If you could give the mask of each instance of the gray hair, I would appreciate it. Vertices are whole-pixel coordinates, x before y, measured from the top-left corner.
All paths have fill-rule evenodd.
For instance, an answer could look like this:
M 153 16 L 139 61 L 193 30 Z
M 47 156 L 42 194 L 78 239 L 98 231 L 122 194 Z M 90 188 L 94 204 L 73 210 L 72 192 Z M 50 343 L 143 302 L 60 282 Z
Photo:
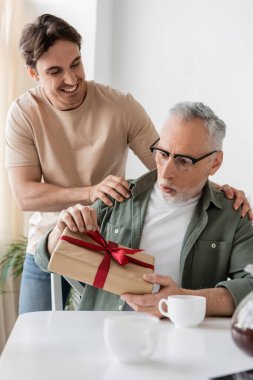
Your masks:
M 189 121 L 196 118 L 203 120 L 207 129 L 211 144 L 213 149 L 220 150 L 222 149 L 222 143 L 225 136 L 226 128 L 226 124 L 220 119 L 216 115 L 211 109 L 211 108 L 207 106 L 200 102 L 190 102 L 188 101 L 184 102 L 178 103 L 170 109 L 170 116 L 174 115 L 179 116 L 184 121 Z

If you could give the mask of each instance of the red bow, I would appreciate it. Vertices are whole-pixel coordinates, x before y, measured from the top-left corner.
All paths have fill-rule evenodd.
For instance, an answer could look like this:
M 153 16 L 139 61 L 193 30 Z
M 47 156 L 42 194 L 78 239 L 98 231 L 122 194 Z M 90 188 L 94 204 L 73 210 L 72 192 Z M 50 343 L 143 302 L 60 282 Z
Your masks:
M 89 236 L 93 240 L 98 244 L 91 243 L 65 235 L 61 236 L 61 240 L 65 240 L 74 245 L 86 248 L 92 250 L 105 253 L 103 258 L 99 266 L 94 280 L 93 285 L 98 288 L 103 288 L 105 282 L 109 271 L 111 256 L 119 265 L 124 266 L 130 262 L 132 262 L 143 267 L 154 269 L 153 265 L 144 262 L 127 255 L 132 255 L 143 250 L 139 249 L 131 249 L 120 247 L 118 247 L 118 244 L 110 241 L 106 242 L 102 235 L 97 231 L 88 231 L 84 233 Z

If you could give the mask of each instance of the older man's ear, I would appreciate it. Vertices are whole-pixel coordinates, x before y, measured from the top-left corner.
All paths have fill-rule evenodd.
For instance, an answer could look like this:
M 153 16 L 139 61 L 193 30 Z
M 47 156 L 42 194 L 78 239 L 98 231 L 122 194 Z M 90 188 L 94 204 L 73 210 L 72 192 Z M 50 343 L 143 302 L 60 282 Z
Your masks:
M 223 161 L 223 151 L 218 151 L 215 155 L 215 156 L 212 163 L 212 167 L 211 167 L 209 175 L 211 175 L 211 176 L 215 174 L 220 167 Z

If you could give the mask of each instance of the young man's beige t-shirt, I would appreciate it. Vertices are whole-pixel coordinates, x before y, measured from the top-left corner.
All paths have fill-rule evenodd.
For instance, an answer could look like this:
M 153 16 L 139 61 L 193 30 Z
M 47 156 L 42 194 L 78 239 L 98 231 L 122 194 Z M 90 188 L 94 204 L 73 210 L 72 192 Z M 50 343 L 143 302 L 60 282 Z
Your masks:
M 68 188 L 94 185 L 100 182 L 108 175 L 124 176 L 128 149 L 129 146 L 139 158 L 149 169 L 154 168 L 154 161 L 148 147 L 158 138 L 158 134 L 142 106 L 130 95 L 94 82 L 87 82 L 87 95 L 81 106 L 73 110 L 67 111 L 61 111 L 54 108 L 45 95 L 41 86 L 29 90 L 14 102 L 8 113 L 6 131 L 6 166 L 11 167 L 35 165 L 40 165 L 43 175 L 42 181 Z M 27 252 L 34 254 L 39 239 L 55 225 L 59 212 L 35 212 L 29 221 L 29 240 Z

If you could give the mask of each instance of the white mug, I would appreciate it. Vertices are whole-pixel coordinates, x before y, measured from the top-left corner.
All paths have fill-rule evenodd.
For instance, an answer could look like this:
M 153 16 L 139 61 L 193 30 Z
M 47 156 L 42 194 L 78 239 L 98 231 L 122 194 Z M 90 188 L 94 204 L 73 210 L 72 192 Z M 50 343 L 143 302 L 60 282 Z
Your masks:
M 199 325 L 204 319 L 206 311 L 206 298 L 201 296 L 189 295 L 172 295 L 167 297 L 167 299 L 161 299 L 159 302 L 158 307 L 161 314 L 169 318 L 176 326 L 181 327 L 193 327 Z M 163 308 L 164 303 L 167 307 L 167 313 Z
M 108 317 L 104 320 L 104 338 L 106 347 L 113 357 L 120 362 L 131 363 L 139 362 L 147 359 L 154 353 L 158 340 L 158 330 L 159 319 L 151 316 L 133 315 L 119 313 L 121 315 Z

